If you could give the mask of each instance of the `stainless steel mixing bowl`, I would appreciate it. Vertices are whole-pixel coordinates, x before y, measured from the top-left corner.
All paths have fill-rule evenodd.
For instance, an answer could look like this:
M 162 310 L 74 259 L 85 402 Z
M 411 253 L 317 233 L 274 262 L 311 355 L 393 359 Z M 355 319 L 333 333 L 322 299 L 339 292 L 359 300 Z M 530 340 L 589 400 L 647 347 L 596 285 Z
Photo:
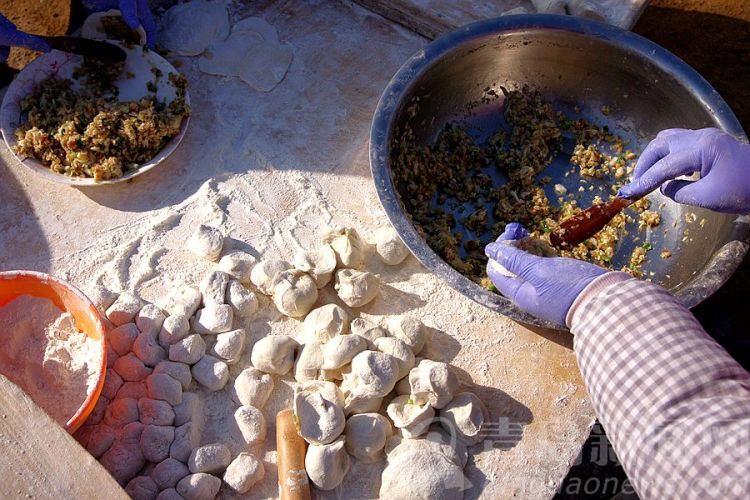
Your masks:
M 375 113 L 371 130 L 370 163 L 378 195 L 388 217 L 410 250 L 423 264 L 464 295 L 519 322 L 546 327 L 555 327 L 516 308 L 505 298 L 482 288 L 450 267 L 419 236 L 402 205 L 393 182 L 391 153 L 394 140 L 398 139 L 407 123 L 414 132 L 416 145 L 430 145 L 447 123 L 460 121 L 487 135 L 502 127 L 502 87 L 513 90 L 527 84 L 541 92 L 558 109 L 571 112 L 578 105 L 583 116 L 600 125 L 606 125 L 630 142 L 630 147 L 639 152 L 661 129 L 677 127 L 690 128 L 718 127 L 739 138 L 746 138 L 738 121 L 724 100 L 697 72 L 663 48 L 635 34 L 596 22 L 567 16 L 521 15 L 484 21 L 464 27 L 433 42 L 410 58 L 387 85 Z M 687 306 L 694 307 L 713 293 L 733 274 L 748 249 L 748 219 L 675 204 L 657 192 L 651 195 L 654 205 L 662 205 L 662 225 L 649 236 L 655 248 L 645 268 L 646 277 L 665 286 Z M 556 183 L 572 182 L 562 176 L 569 157 L 560 156 L 545 172 Z M 626 262 L 635 243 L 626 238 L 615 254 L 614 264 Z M 657 253 L 660 248 L 671 249 L 673 258 L 661 259 Z M 600 111 L 604 104 L 612 111 L 606 117 Z M 692 212 L 697 218 L 693 224 L 685 220 Z M 582 204 L 592 201 L 583 197 Z

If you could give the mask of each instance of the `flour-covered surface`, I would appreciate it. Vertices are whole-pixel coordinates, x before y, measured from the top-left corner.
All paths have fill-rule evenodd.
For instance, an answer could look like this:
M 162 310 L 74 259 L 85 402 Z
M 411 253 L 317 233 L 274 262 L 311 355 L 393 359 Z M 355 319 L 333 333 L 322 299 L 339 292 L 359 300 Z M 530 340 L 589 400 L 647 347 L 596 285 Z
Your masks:
M 178 150 L 159 167 L 123 185 L 76 189 L 46 182 L 21 166 L 6 149 L 0 153 L 0 202 L 4 216 L 0 226 L 0 269 L 32 269 L 60 276 L 85 289 L 98 281 L 114 289 L 134 289 L 144 300 L 160 304 L 166 292 L 179 283 L 197 285 L 214 264 L 188 253 L 186 242 L 199 223 L 219 224 L 230 236 L 227 250 L 239 249 L 263 256 L 291 259 L 297 249 L 311 247 L 334 223 L 356 227 L 371 242 L 378 226 L 387 224 L 370 179 L 367 152 L 370 120 L 383 87 L 402 62 L 427 41 L 352 3 L 279 1 L 264 9 L 252 5 L 230 6 L 232 23 L 249 16 L 261 17 L 277 29 L 280 41 L 292 46 L 294 57 L 286 77 L 270 93 L 257 92 L 237 78 L 226 79 L 199 72 L 197 57 L 179 57 L 181 71 L 189 79 L 194 111 L 190 129 Z M 489 407 L 495 438 L 473 447 L 466 470 L 473 487 L 466 492 L 466 498 L 548 498 L 561 482 L 584 442 L 593 419 L 571 348 L 572 340 L 566 333 L 533 333 L 457 294 L 410 257 L 402 265 L 374 267 L 384 282 L 382 295 L 361 309 L 362 316 L 378 321 L 407 312 L 436 330 L 429 357 L 451 363 Z M 274 417 L 276 412 L 291 405 L 291 377 L 276 378 L 276 390 L 263 412 L 270 425 L 262 451 L 267 477 L 247 495 L 248 499 L 276 496 Z M 248 342 L 242 359 L 230 368 L 232 378 L 249 364 L 252 343 L 270 333 L 296 335 L 302 323 L 280 315 L 266 297 L 262 297 L 260 311 L 247 322 Z M 355 461 L 340 490 L 327 493 L 325 497 L 368 498 L 376 497 L 382 465 L 366 465 Z M 219 441 L 234 408 L 228 397 L 228 387 L 207 397 L 203 444 Z M 335 300 L 330 289 L 320 297 L 320 304 Z M 224 486 L 220 496 L 234 497 Z

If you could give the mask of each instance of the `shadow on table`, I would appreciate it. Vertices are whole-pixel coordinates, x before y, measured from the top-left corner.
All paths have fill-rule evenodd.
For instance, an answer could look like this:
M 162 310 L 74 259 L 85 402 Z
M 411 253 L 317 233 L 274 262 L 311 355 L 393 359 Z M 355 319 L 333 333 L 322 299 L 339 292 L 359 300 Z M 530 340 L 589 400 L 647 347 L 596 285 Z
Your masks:
M 447 363 L 451 363 L 460 350 L 461 346 L 454 336 L 435 328 L 427 327 L 429 334 L 429 339 L 425 345 L 424 349 L 419 354 L 420 357 Z
M 533 422 L 533 414 L 529 408 L 503 391 L 493 387 L 472 384 L 465 389 L 474 393 L 487 404 L 490 417 L 489 422 L 485 424 L 483 432 L 484 440 L 470 448 L 469 460 L 464 470 L 465 475 L 471 479 L 471 485 L 464 493 L 464 498 L 468 499 L 481 497 L 483 490 L 490 481 L 477 466 L 477 459 L 485 452 L 495 449 L 506 451 L 512 449 L 522 440 L 525 426 Z
M 521 326 L 548 340 L 568 349 L 573 350 L 573 335 L 568 331 L 556 330 L 518 323 Z
M 12 217 L 3 217 L 0 221 L 0 271 L 20 269 L 49 272 L 51 265 L 51 259 L 49 243 L 38 221 L 38 216 L 34 215 L 34 207 L 12 172 L 9 166 L 0 163 L 0 208 L 10 213 L 11 207 L 20 214 L 28 214 L 20 225 L 18 220 Z

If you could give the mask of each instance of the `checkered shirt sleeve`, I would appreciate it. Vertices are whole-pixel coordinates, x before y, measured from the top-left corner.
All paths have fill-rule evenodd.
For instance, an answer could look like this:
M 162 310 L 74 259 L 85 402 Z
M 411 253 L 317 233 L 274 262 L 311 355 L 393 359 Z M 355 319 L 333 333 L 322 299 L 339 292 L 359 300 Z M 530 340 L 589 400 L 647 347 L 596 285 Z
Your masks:
M 575 336 L 575 352 L 591 401 L 625 471 L 642 499 L 750 499 L 750 374 L 707 334 L 692 314 L 663 288 L 616 273 L 609 273 L 592 282 L 576 301 L 568 316 L 568 325 Z

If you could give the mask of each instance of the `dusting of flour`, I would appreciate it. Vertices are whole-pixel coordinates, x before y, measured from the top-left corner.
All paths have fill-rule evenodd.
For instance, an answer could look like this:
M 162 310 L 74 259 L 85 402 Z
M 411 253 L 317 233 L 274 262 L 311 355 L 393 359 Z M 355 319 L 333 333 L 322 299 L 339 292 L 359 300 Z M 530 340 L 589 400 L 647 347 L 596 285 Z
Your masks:
M 77 330 L 71 315 L 60 309 L 49 299 L 26 295 L 22 295 L 0 308 L 0 335 L 3 339 L 3 348 L 0 352 L 0 373 L 20 387 L 59 424 L 63 425 L 74 415 L 96 383 L 97 369 L 101 359 L 101 345 L 97 342 L 89 341 L 86 334 Z

